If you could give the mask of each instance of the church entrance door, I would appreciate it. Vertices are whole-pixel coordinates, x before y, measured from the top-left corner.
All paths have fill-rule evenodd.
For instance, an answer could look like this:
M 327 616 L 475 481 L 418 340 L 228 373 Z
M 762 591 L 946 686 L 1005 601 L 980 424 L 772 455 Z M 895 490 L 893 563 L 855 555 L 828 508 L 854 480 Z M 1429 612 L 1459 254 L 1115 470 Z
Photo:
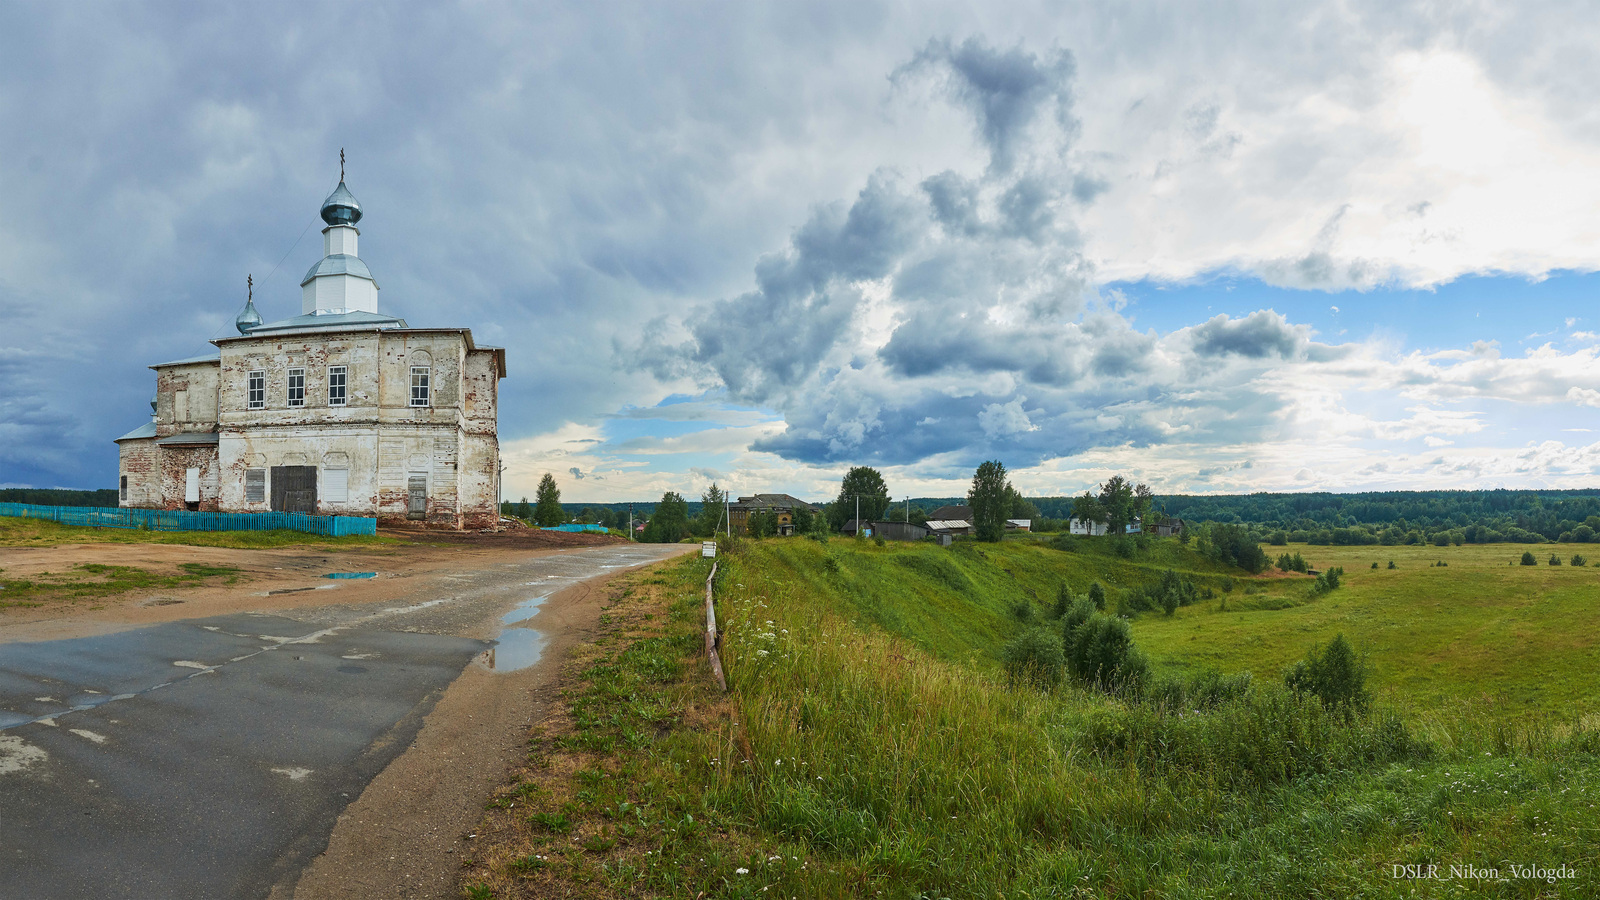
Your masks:
M 427 513 L 426 476 L 410 476 L 408 482 L 408 519 L 425 519 Z
M 313 466 L 276 466 L 271 468 L 271 511 L 312 514 L 317 513 L 317 468 Z

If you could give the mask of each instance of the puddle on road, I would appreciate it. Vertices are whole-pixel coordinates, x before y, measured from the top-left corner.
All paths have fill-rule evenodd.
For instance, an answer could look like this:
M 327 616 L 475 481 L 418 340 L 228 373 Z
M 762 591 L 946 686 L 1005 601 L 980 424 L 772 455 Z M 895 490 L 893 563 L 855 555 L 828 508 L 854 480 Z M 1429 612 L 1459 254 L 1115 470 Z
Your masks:
M 537 615 L 547 596 L 537 596 L 521 603 L 501 617 L 503 628 L 496 637 L 497 645 L 489 649 L 481 659 L 481 664 L 491 671 L 508 672 L 524 669 L 535 664 L 540 660 L 545 642 L 545 635 L 526 624 Z

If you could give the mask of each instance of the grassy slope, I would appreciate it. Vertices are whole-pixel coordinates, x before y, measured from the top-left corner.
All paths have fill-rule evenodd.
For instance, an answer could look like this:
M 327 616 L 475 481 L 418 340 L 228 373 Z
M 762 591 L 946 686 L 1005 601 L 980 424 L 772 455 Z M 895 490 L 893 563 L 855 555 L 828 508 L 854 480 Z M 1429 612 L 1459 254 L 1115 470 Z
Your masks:
M 1266 550 L 1300 552 L 1316 566 L 1344 566 L 1344 587 L 1320 599 L 1304 602 L 1308 577 L 1273 579 L 1264 597 L 1294 600 L 1298 605 L 1284 609 L 1244 609 L 1256 599 L 1238 593 L 1226 599 L 1231 611 L 1223 612 L 1221 599 L 1181 609 L 1175 617 L 1145 616 L 1134 624 L 1135 637 L 1155 662 L 1176 670 L 1206 666 L 1226 671 L 1251 671 L 1261 678 L 1275 678 L 1313 643 L 1325 641 L 1341 631 L 1369 655 L 1375 669 L 1375 686 L 1384 700 L 1417 713 L 1454 715 L 1466 704 L 1498 717 L 1533 713 L 1578 716 L 1600 712 L 1593 680 L 1600 667 L 1600 567 L 1547 566 L 1552 551 L 1567 563 L 1584 545 L 1534 547 L 1539 566 L 1515 566 L 1525 547 L 1510 545 L 1469 545 L 1457 547 L 1294 547 Z
M 515 837 L 518 855 L 495 854 L 469 871 L 468 897 L 542 896 L 887 897 L 1420 897 L 1417 883 L 1391 877 L 1394 864 L 1571 865 L 1579 878 L 1554 885 L 1535 880 L 1430 882 L 1426 897 L 1594 896 L 1600 871 L 1600 738 L 1473 720 L 1433 747 L 1415 745 L 1382 716 L 1346 726 L 1316 707 L 1264 691 L 1267 700 L 1204 712 L 1167 712 L 1068 687 L 1049 692 L 1008 688 L 995 669 L 993 651 L 1020 628 L 1007 609 L 1018 596 L 1049 597 L 1061 578 L 1134 584 L 1159 572 L 1085 550 L 1070 555 L 1028 544 L 952 548 L 790 540 L 761 542 L 723 560 L 718 595 L 731 692 L 720 704 L 709 698 L 703 661 L 685 656 L 696 642 L 706 561 L 684 558 L 649 574 L 667 614 L 590 658 L 571 696 L 574 729 L 531 756 L 535 772 L 576 772 L 571 789 L 553 791 L 534 783 L 509 786 L 491 816 Z

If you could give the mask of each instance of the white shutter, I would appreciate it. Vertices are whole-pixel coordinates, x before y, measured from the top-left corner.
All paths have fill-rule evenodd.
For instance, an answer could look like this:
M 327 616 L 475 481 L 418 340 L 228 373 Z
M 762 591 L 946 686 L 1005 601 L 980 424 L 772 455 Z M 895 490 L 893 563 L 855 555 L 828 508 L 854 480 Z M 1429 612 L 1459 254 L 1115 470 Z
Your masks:
M 323 498 L 329 502 L 342 503 L 348 501 L 348 469 L 324 469 Z
M 185 502 L 197 502 L 200 498 L 200 468 L 188 468 L 186 473 Z

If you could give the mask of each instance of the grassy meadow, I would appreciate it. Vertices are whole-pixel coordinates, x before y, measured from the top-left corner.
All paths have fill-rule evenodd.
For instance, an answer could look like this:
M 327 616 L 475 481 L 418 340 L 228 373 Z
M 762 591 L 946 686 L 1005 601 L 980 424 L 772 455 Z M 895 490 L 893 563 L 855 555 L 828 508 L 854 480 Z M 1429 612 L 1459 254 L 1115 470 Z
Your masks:
M 1129 561 L 1085 541 L 1066 553 L 1041 540 L 935 546 L 793 539 L 749 542 L 722 557 L 717 592 L 729 694 L 712 686 L 699 647 L 707 560 L 685 557 L 631 577 L 603 622 L 604 635 L 573 663 L 564 707 L 532 745 L 526 769 L 491 802 L 462 881 L 465 897 L 624 896 L 968 898 L 1596 897 L 1600 887 L 1600 732 L 1566 715 L 1476 710 L 1444 726 L 1386 701 L 1402 695 L 1411 660 L 1437 679 L 1424 646 L 1379 657 L 1380 703 L 1369 712 L 1338 710 L 1284 689 L 1277 669 L 1337 628 L 1369 647 L 1383 629 L 1354 627 L 1385 608 L 1419 635 L 1441 628 L 1459 643 L 1508 627 L 1528 640 L 1551 634 L 1547 655 L 1569 669 L 1581 658 L 1560 636 L 1579 627 L 1495 625 L 1518 605 L 1457 633 L 1447 612 L 1513 575 L 1450 559 L 1474 587 L 1429 598 L 1421 561 L 1391 547 L 1398 569 L 1368 580 L 1350 549 L 1346 587 L 1306 601 L 1304 578 L 1240 578 L 1166 541 Z M 1164 703 L 1063 682 L 1046 690 L 1008 682 L 998 661 L 1002 647 L 1030 627 L 1052 628 L 1048 609 L 1062 580 L 1081 593 L 1096 579 L 1117 593 L 1155 580 L 1170 566 L 1216 593 L 1170 619 L 1146 613 L 1132 631 L 1162 673 L 1200 665 L 1208 629 L 1236 628 L 1232 660 L 1261 673 L 1247 693 Z M 1563 591 L 1600 571 L 1516 572 Z M 1396 877 L 1404 865 L 1440 866 L 1437 881 Z M 1442 603 L 1441 612 L 1399 615 L 1407 597 Z M 1290 622 L 1269 642 L 1270 621 Z
M 1259 678 L 1275 678 L 1312 645 L 1342 633 L 1367 655 L 1374 669 L 1371 685 L 1385 703 L 1428 718 L 1445 720 L 1465 713 L 1509 717 L 1532 714 L 1571 718 L 1600 713 L 1600 697 L 1595 678 L 1600 672 L 1600 566 L 1571 566 L 1573 555 L 1595 554 L 1593 545 L 1467 545 L 1446 547 L 1396 546 L 1339 547 L 1294 545 L 1264 548 L 1273 560 L 1281 553 L 1299 553 L 1316 568 L 1342 566 L 1346 574 L 1338 591 L 1308 600 L 1309 575 L 1241 579 L 1235 592 L 1178 610 L 1173 617 L 1145 614 L 1134 623 L 1134 637 L 1159 666 L 1175 672 L 1208 667 L 1227 672 L 1251 671 Z M 1537 566 L 1518 565 L 1524 549 L 1536 555 Z M 1563 562 L 1560 566 L 1547 565 L 1552 553 Z

